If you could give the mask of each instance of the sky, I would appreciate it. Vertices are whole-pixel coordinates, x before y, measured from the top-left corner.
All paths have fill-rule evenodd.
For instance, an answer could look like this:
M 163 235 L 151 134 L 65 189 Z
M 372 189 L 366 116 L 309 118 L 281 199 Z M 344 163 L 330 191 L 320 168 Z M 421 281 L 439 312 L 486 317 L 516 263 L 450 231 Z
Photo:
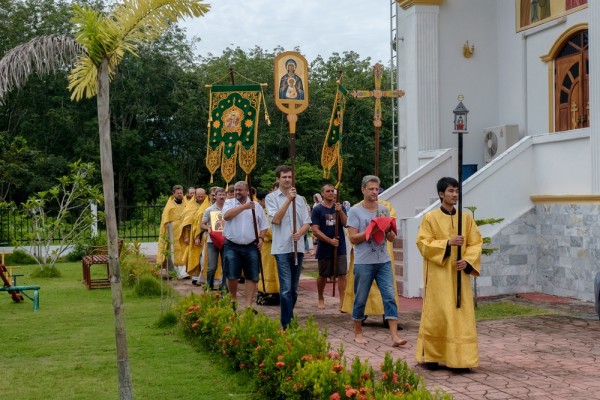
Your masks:
M 298 46 L 301 54 L 310 62 L 319 55 L 326 59 L 334 52 L 341 54 L 346 51 L 356 51 L 362 60 L 370 57 L 373 64 L 380 61 L 387 65 L 390 57 L 390 0 L 206 0 L 212 9 L 203 17 L 186 20 L 180 23 L 187 31 L 189 37 L 198 37 L 202 40 L 196 44 L 197 53 L 203 57 L 211 53 L 215 56 L 221 55 L 223 50 L 228 47 L 234 48 L 239 47 L 245 52 L 257 46 L 270 53 L 279 45 L 291 52 Z

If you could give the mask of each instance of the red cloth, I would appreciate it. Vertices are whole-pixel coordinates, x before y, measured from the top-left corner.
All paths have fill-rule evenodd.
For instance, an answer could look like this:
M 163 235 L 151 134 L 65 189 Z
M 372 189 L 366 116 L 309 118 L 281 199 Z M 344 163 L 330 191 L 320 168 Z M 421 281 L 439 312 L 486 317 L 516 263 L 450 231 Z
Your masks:
M 379 245 L 385 240 L 385 232 L 390 229 L 397 235 L 396 219 L 392 217 L 375 217 L 367 227 L 365 232 L 367 241 L 371 238 Z
M 212 242 L 214 246 L 220 249 L 223 247 L 224 243 L 224 237 L 222 231 L 214 231 L 210 230 L 209 234 Z

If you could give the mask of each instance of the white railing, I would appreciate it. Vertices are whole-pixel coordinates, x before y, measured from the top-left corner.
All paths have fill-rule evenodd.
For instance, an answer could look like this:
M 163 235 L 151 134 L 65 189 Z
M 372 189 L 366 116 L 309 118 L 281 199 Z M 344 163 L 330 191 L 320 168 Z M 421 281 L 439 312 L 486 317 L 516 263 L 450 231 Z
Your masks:
M 590 128 L 558 133 L 527 136 L 481 169 L 463 183 L 463 206 L 477 206 L 476 216 L 478 219 L 489 218 L 505 218 L 501 224 L 482 226 L 482 235 L 491 237 L 533 207 L 531 195 L 592 194 L 591 179 Z M 440 205 L 436 204 L 429 205 L 430 194 L 435 192 L 435 183 L 441 176 L 457 176 L 456 152 L 442 152 L 440 155 L 383 193 L 381 197 L 392 203 L 396 209 L 404 242 L 404 297 L 420 297 L 422 286 L 422 259 L 415 242 L 419 224 L 423 214 Z M 421 201 L 421 207 L 427 207 L 420 212 L 410 216 L 410 209 L 415 210 L 415 201 Z

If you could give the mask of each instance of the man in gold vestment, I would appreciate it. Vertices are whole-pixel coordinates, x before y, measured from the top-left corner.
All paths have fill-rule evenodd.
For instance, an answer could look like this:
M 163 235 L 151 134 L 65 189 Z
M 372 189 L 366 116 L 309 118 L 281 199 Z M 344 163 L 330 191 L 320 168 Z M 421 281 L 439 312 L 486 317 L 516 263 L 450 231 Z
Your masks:
M 478 350 L 476 326 L 470 276 L 479 276 L 482 247 L 482 237 L 471 213 L 462 213 L 462 235 L 458 235 L 458 215 L 454 206 L 458 201 L 459 185 L 455 179 L 446 177 L 439 180 L 437 184 L 437 191 L 441 201 L 440 209 L 430 211 L 424 216 L 419 229 L 416 243 L 424 259 L 423 269 L 424 277 L 424 299 L 416 349 L 416 360 L 429 369 L 437 369 L 441 363 L 458 372 L 464 372 L 471 368 L 478 366 Z M 457 271 L 460 271 L 461 287 L 461 306 L 457 309 Z M 461 247 L 461 260 L 457 260 L 457 246 Z
M 178 277 L 183 278 L 185 275 L 185 265 L 184 255 L 186 247 L 185 239 L 183 233 L 183 219 L 185 212 L 185 206 L 183 202 L 183 189 L 181 185 L 173 186 L 172 194 L 166 204 L 162 214 L 160 229 L 160 234 L 157 258 L 157 264 L 164 268 L 168 269 L 173 268 L 178 272 Z M 172 249 L 170 245 L 169 223 L 172 228 Z M 173 265 L 171 265 L 169 260 L 172 255 Z M 172 254 L 168 254 L 172 251 Z
M 198 264 L 199 256 L 194 240 L 195 227 L 199 225 L 198 212 L 201 209 L 205 209 L 209 204 L 209 200 L 204 188 L 196 188 L 194 196 L 195 201 L 188 201 L 183 221 L 183 233 L 186 246 L 185 258 L 186 266 L 186 273 L 192 277 L 192 279 L 196 278 L 197 271 L 194 267 Z

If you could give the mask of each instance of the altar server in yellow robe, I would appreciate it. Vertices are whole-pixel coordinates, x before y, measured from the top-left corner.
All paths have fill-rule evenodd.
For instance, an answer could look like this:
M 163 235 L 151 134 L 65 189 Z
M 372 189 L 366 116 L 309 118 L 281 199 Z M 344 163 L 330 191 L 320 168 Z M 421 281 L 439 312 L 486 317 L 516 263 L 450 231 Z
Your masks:
M 455 205 L 458 201 L 459 185 L 455 179 L 446 177 L 439 180 L 437 184 L 437 191 L 441 201 L 441 208 L 426 213 L 421 222 L 416 243 L 424 259 L 423 267 L 424 279 L 424 299 L 416 349 L 416 360 L 429 369 L 437 369 L 440 363 L 458 372 L 478 366 L 479 360 L 474 304 L 470 276 L 479 276 L 482 247 L 482 237 L 471 213 L 467 212 L 462 214 L 462 235 L 458 235 L 458 217 Z M 457 309 L 457 270 L 461 273 L 461 306 Z M 457 261 L 457 247 L 461 246 L 461 260 Z
M 180 185 L 174 185 L 172 194 L 166 204 L 161 217 L 160 234 L 157 258 L 157 264 L 164 268 L 175 268 L 180 278 L 185 277 L 185 263 L 184 256 L 187 245 L 183 233 L 183 220 L 185 213 L 185 205 L 183 202 L 183 187 Z M 171 266 L 168 261 L 170 248 L 169 243 L 169 222 L 172 227 L 173 239 L 172 247 L 173 265 Z

